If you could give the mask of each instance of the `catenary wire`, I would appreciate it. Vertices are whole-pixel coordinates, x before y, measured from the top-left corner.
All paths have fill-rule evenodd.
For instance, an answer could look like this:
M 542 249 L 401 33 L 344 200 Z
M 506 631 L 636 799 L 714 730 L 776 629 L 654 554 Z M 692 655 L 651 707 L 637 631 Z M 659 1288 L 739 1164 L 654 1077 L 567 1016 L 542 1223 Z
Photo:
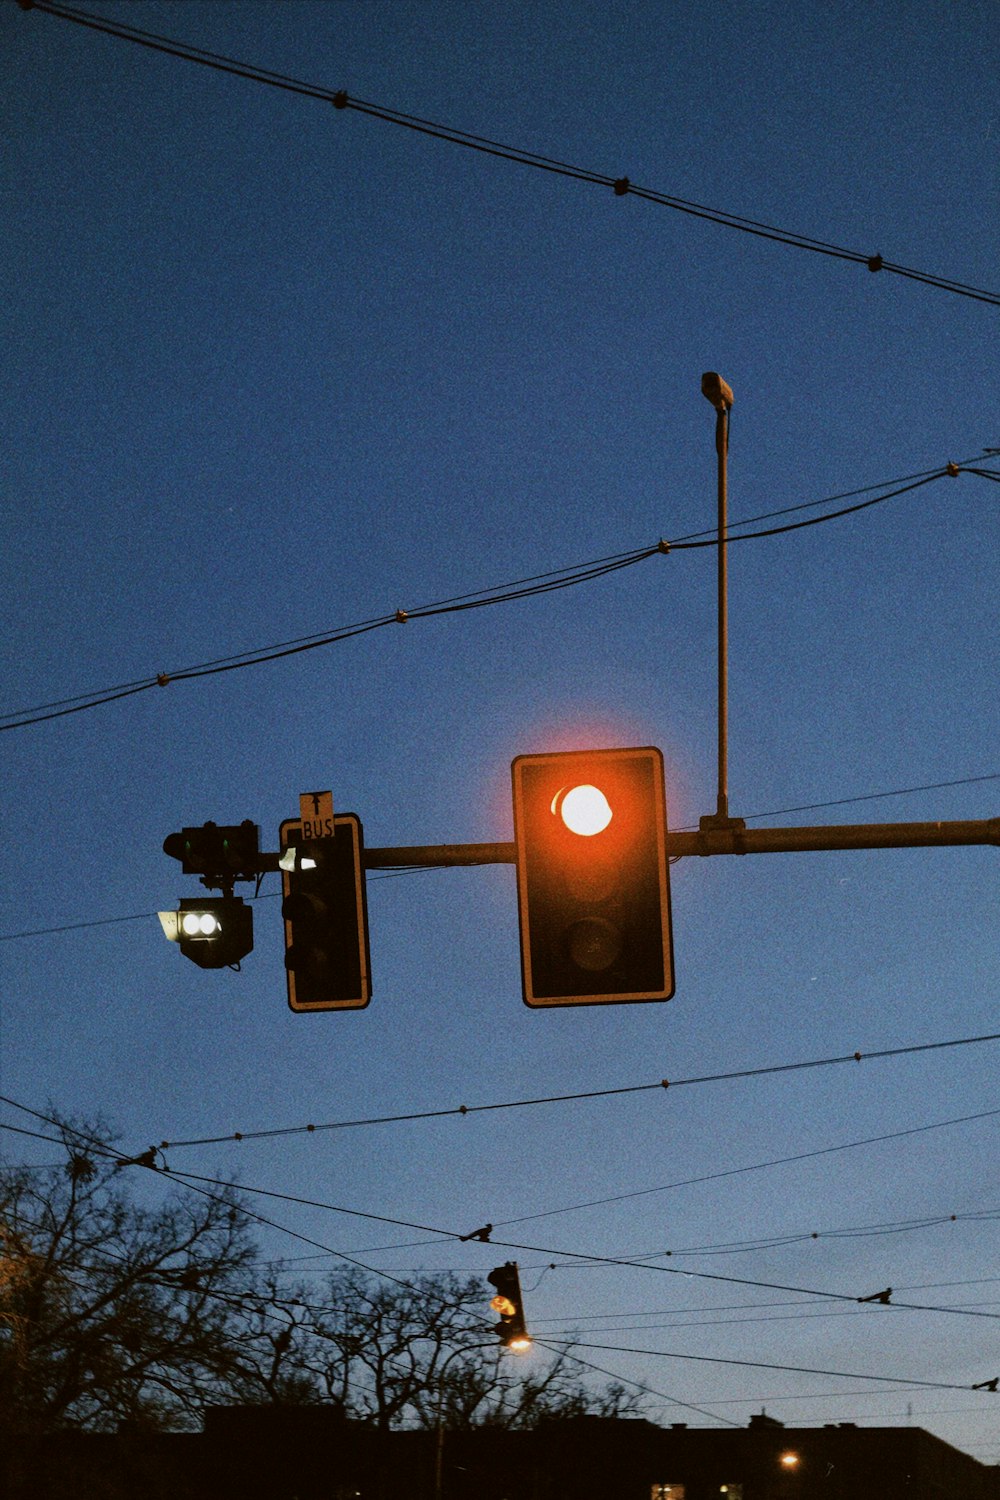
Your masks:
M 413 1290 L 413 1284 L 374 1267 L 368 1266 L 301 1233 L 257 1213 L 246 1205 L 242 1205 L 242 1210 L 248 1218 L 304 1242 L 312 1245 L 346 1263 L 371 1275 L 399 1286 L 407 1290 Z M 711 1419 L 721 1420 L 730 1425 L 739 1425 L 725 1418 L 706 1411 L 667 1392 L 652 1389 L 651 1393 L 669 1402 L 691 1410 L 695 1410 Z M 52 1117 L 10 1100 L 5 1101 L 33 1116 L 58 1127 L 61 1123 Z M 192 1183 L 183 1183 L 185 1187 L 206 1197 L 218 1199 L 218 1195 Z M 570 1357 L 569 1351 L 563 1351 L 559 1344 L 551 1342 L 542 1346 Z M 93 1138 L 83 1134 L 82 1138 L 89 1141 L 92 1147 L 101 1147 Z M 630 1385 L 639 1384 L 628 1377 L 615 1377 Z M 438 1298 L 442 1307 L 455 1305 L 445 1298 Z M 492 1329 L 492 1322 L 482 1318 L 485 1327 Z M 574 1362 L 586 1366 L 588 1361 L 577 1358 Z M 67 1126 L 71 1133 L 80 1137 L 81 1133 Z M 176 1178 L 176 1174 L 164 1171 L 163 1175 Z M 113 1156 L 117 1154 L 105 1150 L 103 1154 Z M 600 1371 L 600 1366 L 590 1365 L 592 1369 Z M 643 1382 L 640 1389 L 651 1389 Z
M 645 1256 L 631 1256 L 632 1260 L 663 1258 L 666 1253 L 673 1258 L 695 1255 L 715 1255 L 758 1252 L 763 1249 L 784 1248 L 821 1241 L 868 1238 L 907 1233 L 954 1223 L 994 1223 L 1000 1216 L 1000 1207 L 988 1209 L 942 1214 L 889 1224 L 840 1229 L 835 1228 L 764 1237 L 730 1244 L 673 1248 L 666 1252 L 660 1249 Z M 669 1313 L 673 1316 L 688 1312 L 747 1310 L 750 1305 L 739 1304 L 720 1308 L 643 1310 L 610 1314 L 586 1314 L 587 1321 L 605 1321 L 609 1318 L 662 1316 Z M 421 1240 L 355 1248 L 355 1254 L 372 1254 L 442 1244 L 441 1236 Z M 300 1264 L 318 1257 L 285 1258 L 271 1263 L 274 1268 L 290 1272 L 295 1265 L 295 1274 L 304 1275 L 325 1274 L 325 1267 Z M 1000 1278 L 982 1278 L 971 1282 L 923 1284 L 923 1288 L 958 1285 L 980 1285 Z M 961 1304 L 967 1306 L 998 1306 L 998 1300 L 994 1297 L 977 1303 Z M 556 1269 L 555 1265 L 547 1264 L 541 1271 Z M 443 1268 L 458 1272 L 463 1268 L 453 1267 Z M 0 1130 L 13 1128 L 0 1123 Z M 778 1303 L 774 1306 L 786 1306 L 798 1304 Z M 899 1291 L 920 1289 L 899 1287 Z M 562 1269 L 588 1269 L 576 1266 Z
M 970 1386 L 953 1382 L 931 1381 L 904 1376 L 899 1377 L 875 1375 L 863 1372 L 850 1372 L 769 1362 L 736 1359 L 731 1357 L 696 1355 L 684 1352 L 644 1349 L 625 1346 L 612 1346 L 587 1343 L 581 1340 L 575 1347 L 584 1349 L 615 1353 L 641 1355 L 653 1358 L 688 1360 L 698 1363 L 711 1363 L 742 1367 L 766 1369 L 801 1374 L 821 1375 L 826 1377 L 869 1381 L 935 1389 L 969 1390 Z M 536 1340 L 544 1345 L 544 1341 Z
M 798 1296 L 855 1304 L 862 1300 L 858 1295 L 715 1272 L 708 1272 L 653 1264 L 651 1257 L 607 1256 L 491 1238 L 489 1243 L 497 1247 L 561 1257 L 591 1265 L 617 1266 L 728 1284 L 794 1293 Z M 461 1232 L 350 1208 L 241 1182 L 239 1192 L 370 1221 L 393 1224 L 440 1235 L 444 1239 L 463 1240 Z M 164 1165 L 148 1168 L 195 1190 L 213 1196 L 209 1189 L 231 1187 L 212 1176 L 175 1169 Z M 999 1320 L 1000 1314 L 969 1308 L 907 1302 L 886 1302 L 894 1311 L 915 1311 Z M 401 1285 L 410 1285 L 388 1272 L 375 1269 L 340 1251 L 333 1251 L 339 1258 L 372 1274 L 383 1275 Z M 271 1227 L 285 1228 L 265 1217 L 254 1214 Z M 124 1164 L 138 1164 L 137 1158 L 123 1158 Z M 319 1244 L 306 1236 L 296 1236 L 315 1245 Z
M 23 0 L 23 6 L 122 40 L 131 41 L 155 51 L 297 95 L 310 97 L 402 128 L 485 155 L 612 190 L 619 197 L 632 196 L 658 206 L 777 243 L 857 264 L 873 272 L 883 271 L 995 306 L 1000 306 L 1000 294 L 883 259 L 882 254 L 868 254 L 636 184 L 623 175 L 612 176 L 417 116 L 305 81 L 89 13 L 43 0 Z
M 999 1032 L 935 1042 L 843 1054 L 835 1056 L 685 1077 L 638 1084 L 474 1105 L 463 1105 L 346 1120 L 279 1127 L 180 1140 L 162 1140 L 160 1150 L 284 1137 L 288 1136 L 457 1116 L 552 1104 L 574 1102 L 737 1080 L 955 1048 L 1000 1041 Z
M 341 1310 L 303 1301 L 299 1296 L 283 1297 L 272 1292 L 266 1296 L 253 1290 L 242 1292 L 206 1287 L 202 1285 L 199 1289 L 201 1295 L 239 1309 L 246 1314 L 247 1309 L 263 1319 L 288 1327 L 288 1321 L 268 1306 L 268 1301 L 275 1307 L 299 1308 L 312 1313 L 335 1312 Z M 645 1381 L 640 1382 L 604 1369 L 592 1362 L 573 1355 L 570 1349 L 554 1341 L 550 1335 L 544 1346 L 550 1351 L 554 1351 L 562 1358 L 628 1385 L 670 1404 L 730 1426 L 740 1426 L 737 1422 L 672 1394 L 652 1387 Z M 177 1285 L 168 1275 L 146 1274 L 142 1280 L 170 1289 Z M 116 1264 L 124 1264 L 123 1258 L 104 1248 L 104 1258 Z M 310 1331 L 314 1337 L 329 1340 L 330 1336 L 321 1328 L 313 1327 Z M 72 1268 L 85 1274 L 90 1269 L 86 1262 L 76 1262 Z M 44 1232 L 45 1226 L 20 1219 L 28 1228 Z M 472 1311 L 466 1307 L 469 1318 L 478 1321 Z M 468 1352 L 472 1353 L 481 1346 L 470 1346 Z M 443 1300 L 441 1305 L 456 1306 Z
M 845 1378 L 946 1389 L 969 1390 L 969 1386 L 955 1383 L 933 1382 L 905 1377 L 881 1376 L 735 1359 L 681 1354 L 669 1351 L 653 1351 L 622 1346 L 590 1345 L 581 1341 L 575 1347 L 615 1353 L 629 1353 L 662 1358 L 688 1359 L 700 1363 L 709 1362 L 741 1367 L 767 1368 L 793 1373 L 819 1374 L 832 1378 Z M 376 1268 L 364 1265 L 348 1256 L 305 1235 L 244 1206 L 243 1211 L 247 1217 L 332 1255 L 368 1273 L 412 1290 L 412 1285 Z M 105 1144 L 51 1116 L 9 1099 L 1 1100 L 34 1117 L 64 1130 L 70 1134 L 89 1143 L 104 1155 L 117 1159 L 121 1165 L 134 1165 L 135 1161 L 108 1149 Z M 196 1182 L 184 1181 L 189 1174 L 177 1174 L 166 1168 L 152 1168 L 161 1176 L 174 1180 L 207 1198 L 219 1197 Z M 838 1300 L 857 1300 L 842 1294 L 823 1292 L 810 1293 L 803 1288 L 777 1288 Z M 611 1264 L 631 1265 L 629 1261 L 606 1257 L 578 1257 L 575 1252 L 560 1252 L 579 1258 Z M 703 1273 L 676 1272 L 697 1279 L 733 1280 Z M 541 1339 L 535 1341 L 543 1348 L 559 1350 L 561 1346 Z M 232 1185 L 219 1183 L 213 1179 L 207 1179 L 225 1190 L 232 1190 Z M 540 1247 L 507 1246 L 511 1248 L 538 1250 Z M 261 1191 L 240 1186 L 239 1192 Z M 656 1267 L 651 1269 L 667 1272 L 670 1268 Z M 949 1311 L 941 1308 L 931 1308 L 930 1311 Z M 771 1283 L 749 1283 L 766 1286 Z
M 589 1264 L 611 1265 L 770 1290 L 780 1290 L 818 1299 L 855 1304 L 861 1300 L 857 1295 L 750 1278 L 656 1265 L 629 1257 L 602 1256 L 544 1246 L 526 1245 L 500 1239 L 491 1241 L 496 1247 L 562 1256 Z M 238 1191 L 298 1206 L 310 1207 L 361 1218 L 439 1233 L 443 1238 L 462 1239 L 457 1232 L 357 1210 L 348 1209 L 276 1190 L 240 1183 Z M 263 1224 L 282 1231 L 335 1255 L 345 1263 L 408 1288 L 413 1284 L 388 1272 L 365 1264 L 343 1252 L 334 1250 L 247 1207 L 246 1212 Z M 218 1197 L 210 1188 L 228 1189 L 232 1186 L 207 1175 L 180 1171 L 164 1166 L 150 1169 L 210 1198 Z M 1000 1314 L 967 1308 L 891 1301 L 886 1305 L 897 1311 L 910 1312 L 919 1311 L 963 1317 L 977 1317 L 998 1321 Z M 124 1158 L 124 1164 L 135 1164 L 134 1159 Z
M 375 617 L 323 633 L 295 638 L 288 642 L 262 647 L 103 689 L 0 714 L 0 732 L 21 728 L 82 712 L 181 681 L 195 680 L 287 658 L 351 639 L 391 625 L 531 598 L 602 578 L 640 562 L 678 550 L 696 550 L 719 545 L 718 537 L 696 532 L 697 539 L 664 540 L 649 546 L 461 595 Z M 928 471 L 907 483 L 888 482 L 897 486 L 887 492 L 839 510 L 755 532 L 745 532 L 726 537 L 731 542 L 772 537 L 841 518 L 906 493 L 946 476 L 954 478 L 965 469 L 951 462 L 938 470 Z
M 717 1171 L 629 1192 L 574 1204 L 505 1222 L 497 1227 L 509 1227 L 514 1224 L 629 1200 L 716 1180 L 798 1162 L 865 1146 L 878 1144 L 960 1124 L 966 1124 L 1000 1115 L 1000 1109 L 993 1109 L 973 1114 L 906 1128 L 900 1130 L 772 1159 Z
M 495 1245 L 548 1255 L 557 1254 L 578 1263 L 626 1266 L 696 1279 L 718 1281 L 731 1284 L 791 1292 L 797 1295 L 854 1303 L 860 1299 L 852 1295 L 717 1273 L 703 1272 L 651 1264 L 651 1260 L 672 1252 L 662 1251 L 639 1257 L 609 1257 L 514 1243 L 502 1240 L 490 1240 Z M 349 1208 L 274 1190 L 241 1184 L 239 1191 L 311 1208 L 376 1222 L 393 1224 L 437 1235 L 446 1240 L 462 1240 L 463 1236 L 458 1232 L 379 1214 Z M 149 1168 L 208 1196 L 213 1196 L 205 1186 L 225 1189 L 230 1186 L 213 1177 L 171 1169 L 165 1165 Z M 1000 1314 L 977 1312 L 973 1310 L 911 1303 L 890 1303 L 892 1307 L 902 1310 L 942 1312 L 958 1315 L 997 1318 Z M 373 1268 L 344 1253 L 320 1244 L 306 1236 L 297 1235 L 307 1243 L 371 1274 L 384 1275 L 391 1280 L 407 1285 L 387 1272 Z M 994 1110 L 956 1120 L 917 1127 L 877 1139 L 895 1138 L 901 1135 L 911 1134 L 1000 1113 Z M 0 1102 L 47 1123 L 60 1126 L 59 1120 L 0 1094 Z M 104 1143 L 95 1142 L 101 1153 L 125 1165 L 140 1164 L 139 1159 L 109 1149 Z M 61 1128 L 93 1145 L 96 1138 L 65 1124 Z M 844 1148 L 833 1147 L 806 1155 L 817 1155 Z M 494 1227 L 506 1227 L 524 1219 L 506 1221 Z M 270 1220 L 261 1217 L 261 1222 L 274 1226 Z M 856 1146 L 870 1141 L 849 1143 Z M 544 1215 L 526 1216 L 536 1219 Z M 733 1175 L 728 1172 L 714 1175 Z

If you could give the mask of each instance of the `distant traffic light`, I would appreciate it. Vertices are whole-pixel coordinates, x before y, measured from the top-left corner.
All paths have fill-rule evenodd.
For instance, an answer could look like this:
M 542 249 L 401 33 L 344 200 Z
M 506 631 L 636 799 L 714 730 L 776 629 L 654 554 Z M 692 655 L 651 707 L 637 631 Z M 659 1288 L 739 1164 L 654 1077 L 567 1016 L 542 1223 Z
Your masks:
M 163 843 L 164 852 L 181 862 L 183 873 L 209 877 L 212 885 L 232 884 L 237 879 L 253 879 L 258 873 L 259 830 L 250 819 L 238 825 L 218 825 L 210 821 L 198 827 L 187 827 L 166 837 Z
M 514 822 L 524 1001 L 531 1007 L 666 1000 L 674 993 L 663 761 L 659 749 L 643 748 L 564 752 L 519 756 L 512 764 Z
M 532 1340 L 527 1334 L 517 1262 L 509 1261 L 489 1271 L 487 1279 L 496 1289 L 496 1295 L 491 1299 L 490 1306 L 500 1316 L 495 1331 L 504 1345 L 515 1352 L 523 1352 L 531 1346 Z
M 220 898 L 181 899 L 177 912 L 159 912 L 159 918 L 165 934 L 170 941 L 177 942 L 185 956 L 202 968 L 219 968 L 237 965 L 253 948 L 253 910 L 240 898 L 225 896 Z
M 281 824 L 282 875 L 288 1002 L 293 1012 L 348 1008 L 364 1008 L 370 1000 L 371 990 L 365 879 L 362 864 L 363 833 L 358 816 L 345 812 L 333 818 L 334 836 L 302 841 L 302 822 L 292 819 Z

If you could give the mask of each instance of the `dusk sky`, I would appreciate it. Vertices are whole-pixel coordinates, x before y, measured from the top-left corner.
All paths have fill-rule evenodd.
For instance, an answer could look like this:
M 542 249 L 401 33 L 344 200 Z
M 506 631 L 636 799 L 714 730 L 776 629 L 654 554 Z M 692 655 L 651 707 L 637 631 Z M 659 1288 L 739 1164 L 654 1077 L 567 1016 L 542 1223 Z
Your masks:
M 668 1004 L 529 1010 L 521 1002 L 515 874 L 509 865 L 368 875 L 373 1000 L 365 1011 L 295 1016 L 287 1007 L 277 878 L 265 877 L 242 971 L 203 972 L 165 941 L 155 913 L 201 891 L 161 847 L 183 825 L 254 820 L 269 851 L 302 792 L 328 787 L 374 847 L 511 840 L 510 761 L 524 752 L 649 745 L 663 750 L 670 828 L 692 828 L 716 806 L 716 549 L 677 549 L 557 591 L 419 618 L 420 608 L 682 539 L 711 539 L 716 517 L 715 415 L 699 384 L 714 369 L 732 385 L 729 580 L 729 808 L 752 826 L 987 819 L 999 813 L 997 594 L 1000 22 L 989 0 L 699 4 L 691 0 L 94 0 L 91 15 L 282 76 L 277 88 L 7 1 L 0 9 L 3 154 L 3 813 L 1 1125 L 47 1133 L 29 1110 L 109 1121 L 130 1154 L 163 1142 L 170 1171 L 239 1181 L 275 1228 L 259 1230 L 263 1254 L 312 1282 L 347 1257 L 400 1278 L 444 1267 L 472 1276 L 517 1259 L 532 1333 L 645 1390 L 652 1421 L 742 1425 L 761 1408 L 788 1424 L 920 1425 L 986 1462 L 1000 1462 L 1000 1395 L 971 1387 L 1000 1376 L 997 848 L 984 846 L 682 859 L 671 868 L 676 994 Z M 368 632 L 239 669 L 176 680 L 186 670 L 383 620 Z M 929 482 L 855 513 L 771 536 L 753 534 L 886 494 L 919 477 Z M 53 1146 L 4 1127 L 2 1148 L 15 1161 L 52 1162 Z M 395 112 L 506 151 L 478 150 L 378 115 Z M 171 1184 L 136 1168 L 135 1191 L 157 1202 Z M 891 1285 L 896 1307 L 854 1301 Z M 490 1221 L 493 1244 L 458 1240 Z

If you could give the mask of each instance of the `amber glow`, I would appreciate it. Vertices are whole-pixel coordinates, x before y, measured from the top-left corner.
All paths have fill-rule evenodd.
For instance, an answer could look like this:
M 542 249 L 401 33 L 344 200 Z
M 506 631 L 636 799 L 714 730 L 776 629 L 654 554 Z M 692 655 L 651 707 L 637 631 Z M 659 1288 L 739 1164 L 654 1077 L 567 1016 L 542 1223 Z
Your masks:
M 552 800 L 551 811 L 560 817 L 570 832 L 589 837 L 601 833 L 612 820 L 612 809 L 605 794 L 597 787 L 589 784 L 561 788 Z
M 797 1468 L 800 1461 L 800 1457 L 798 1453 L 791 1450 L 781 1453 L 779 1461 L 782 1467 L 789 1470 Z
M 532 1339 L 526 1335 L 512 1337 L 508 1343 L 507 1347 L 513 1352 L 519 1354 L 525 1353 L 532 1348 Z

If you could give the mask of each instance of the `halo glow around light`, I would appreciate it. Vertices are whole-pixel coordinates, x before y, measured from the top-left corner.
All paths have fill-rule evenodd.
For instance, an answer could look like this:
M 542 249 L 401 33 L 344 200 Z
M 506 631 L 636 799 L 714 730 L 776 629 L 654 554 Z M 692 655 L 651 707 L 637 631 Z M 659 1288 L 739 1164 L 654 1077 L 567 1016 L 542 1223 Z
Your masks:
M 606 796 L 599 788 L 589 784 L 581 784 L 568 789 L 563 788 L 554 797 L 551 806 L 552 812 L 560 816 L 569 831 L 588 837 L 601 833 L 609 824 L 613 816 L 611 807 Z

